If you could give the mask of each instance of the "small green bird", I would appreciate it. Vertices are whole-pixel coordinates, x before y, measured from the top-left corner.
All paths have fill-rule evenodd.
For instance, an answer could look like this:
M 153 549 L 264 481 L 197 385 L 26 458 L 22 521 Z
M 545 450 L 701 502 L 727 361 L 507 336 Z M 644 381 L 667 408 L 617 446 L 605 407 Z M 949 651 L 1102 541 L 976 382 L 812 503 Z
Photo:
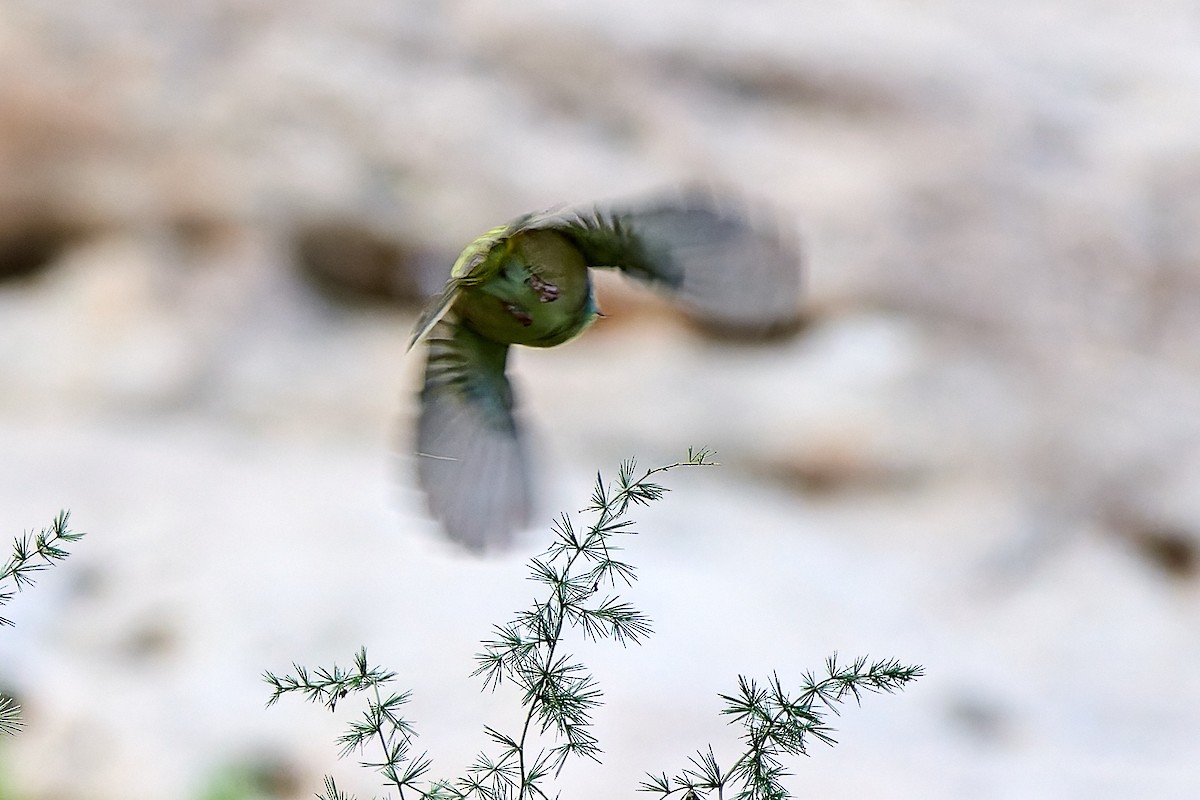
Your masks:
M 719 208 L 713 197 L 696 193 L 677 200 L 631 207 L 527 214 L 484 234 L 466 247 L 453 266 L 449 280 L 418 321 L 409 346 L 427 338 L 428 349 L 417 431 L 418 478 L 432 512 L 453 540 L 473 550 L 506 545 L 528 521 L 531 490 L 525 443 L 514 413 L 514 395 L 505 369 L 509 346 L 552 347 L 579 335 L 598 315 L 590 268 L 616 268 L 637 279 L 671 292 L 690 312 L 725 329 L 754 334 L 774 331 L 794 324 L 798 318 L 800 271 L 798 254 L 777 237 L 752 227 L 745 218 Z

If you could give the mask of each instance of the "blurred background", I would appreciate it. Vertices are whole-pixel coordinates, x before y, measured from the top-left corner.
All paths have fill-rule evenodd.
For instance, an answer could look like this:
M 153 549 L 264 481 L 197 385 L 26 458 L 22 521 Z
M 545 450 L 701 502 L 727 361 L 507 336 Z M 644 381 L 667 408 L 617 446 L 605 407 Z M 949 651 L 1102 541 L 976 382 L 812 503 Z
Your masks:
M 1015 2 L 528 2 L 520 3 L 222 0 L 183 5 L 153 0 L 4 0 L 0 27 L 0 535 L 42 528 L 64 507 L 87 539 L 4 611 L 18 625 L 0 631 L 0 686 L 25 706 L 26 731 L 0 742 L 0 795 L 7 800 L 311 798 L 325 770 L 369 797 L 378 785 L 334 754 L 340 720 L 295 700 L 266 712 L 262 670 L 348 661 L 361 643 L 415 692 L 410 711 L 440 777 L 456 774 L 485 742 L 480 728 L 519 725 L 508 695 L 482 695 L 469 675 L 477 641 L 534 595 L 521 564 L 547 541 L 551 516 L 585 505 L 593 477 L 631 455 L 655 466 L 707 445 L 723 466 L 668 474 L 669 496 L 642 514 L 628 553 L 643 579 L 628 595 L 656 621 L 657 635 L 643 647 L 579 646 L 608 696 L 595 724 L 607 762 L 567 767 L 563 796 L 629 796 L 645 771 L 674 771 L 707 742 L 732 759 L 737 742 L 716 711 L 739 673 L 796 681 L 830 654 L 888 656 L 925 665 L 928 675 L 897 697 L 870 697 L 836 721 L 842 743 L 793 765 L 798 795 L 831 798 L 1188 798 L 1200 787 L 1200 108 L 1200 8 L 1192 0 Z M 540 521 L 514 552 L 479 561 L 445 544 L 424 512 L 408 454 L 421 356 L 403 352 L 416 313 L 467 240 L 523 211 L 639 194 L 694 181 L 723 187 L 804 245 L 806 327 L 785 341 L 729 341 L 618 278 L 599 286 L 605 317 L 577 341 L 547 352 L 518 351 L 512 368 L 538 452 Z

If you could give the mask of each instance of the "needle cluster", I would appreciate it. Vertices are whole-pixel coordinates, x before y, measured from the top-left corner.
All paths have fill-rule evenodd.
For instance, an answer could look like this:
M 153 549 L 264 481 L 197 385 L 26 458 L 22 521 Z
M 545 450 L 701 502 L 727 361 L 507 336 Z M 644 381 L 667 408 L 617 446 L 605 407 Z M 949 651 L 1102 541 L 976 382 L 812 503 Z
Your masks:
M 554 541 L 547 551 L 530 562 L 530 579 L 545 587 L 544 597 L 516 615 L 514 621 L 494 627 L 492 639 L 485 641 L 474 674 L 483 677 L 485 687 L 496 688 L 507 680 L 520 687 L 525 715 L 520 731 L 511 735 L 486 727 L 487 734 L 500 749 L 496 758 L 482 754 L 457 785 L 467 797 L 503 800 L 507 798 L 546 797 L 539 784 L 550 775 L 558 775 L 569 758 L 576 755 L 598 761 L 601 750 L 591 730 L 591 711 L 601 704 L 602 693 L 583 664 L 561 649 L 565 627 L 578 629 L 587 640 L 611 639 L 623 644 L 639 644 L 652 632 L 650 620 L 632 605 L 606 590 L 631 585 L 637 579 L 635 567 L 619 558 L 621 549 L 614 536 L 636 534 L 628 517 L 629 508 L 659 500 L 668 490 L 649 478 L 677 467 L 713 465 L 708 451 L 690 452 L 686 461 L 640 472 L 632 458 L 621 465 L 616 482 L 609 486 L 598 473 L 589 506 L 583 512 L 594 514 L 594 522 L 579 530 L 568 514 L 562 514 L 553 525 Z M 553 744 L 534 746 L 548 736 Z
M 660 499 L 668 490 L 651 479 L 677 467 L 714 465 L 708 450 L 689 451 L 686 461 L 641 471 L 632 459 L 622 464 L 615 481 L 608 483 L 598 473 L 589 506 L 580 513 L 592 515 L 585 526 L 563 513 L 554 523 L 552 546 L 529 562 L 529 579 L 541 587 L 539 597 L 507 623 L 496 625 L 477 656 L 474 674 L 490 690 L 507 683 L 519 689 L 522 710 L 516 726 L 508 731 L 484 725 L 491 746 L 478 754 L 463 776 L 448 780 L 427 780 L 431 762 L 426 753 L 414 755 L 415 728 L 400 712 L 410 695 L 384 690 L 396 675 L 368 663 L 365 648 L 358 651 L 352 668 L 306 669 L 294 664 L 294 675 L 264 674 L 273 691 L 268 705 L 294 692 L 331 710 L 351 694 L 366 693 L 366 710 L 339 739 L 343 755 L 370 750 L 379 756 L 361 763 L 381 774 L 385 788 L 397 790 L 400 800 L 550 800 L 548 784 L 573 756 L 598 761 L 602 751 L 592 730 L 592 712 L 602 703 L 602 693 L 588 669 L 566 650 L 566 634 L 573 628 L 586 640 L 612 639 L 624 645 L 642 643 L 652 632 L 649 618 L 614 592 L 637 581 L 636 568 L 622 558 L 617 536 L 636 534 L 628 511 Z M 863 658 L 844 666 L 829 658 L 824 678 L 806 674 L 798 695 L 788 695 L 775 675 L 764 687 L 742 676 L 736 695 L 726 696 L 724 713 L 744 727 L 745 752 L 727 768 L 720 767 L 711 748 L 692 757 L 691 766 L 672 778 L 650 775 L 640 788 L 667 798 L 677 794 L 688 800 L 734 797 L 750 800 L 784 798 L 782 756 L 805 753 L 808 737 L 832 744 L 834 740 L 823 719 L 844 700 L 867 692 L 894 691 L 922 674 L 921 668 L 905 666 L 891 660 L 868 664 Z M 351 800 L 328 775 L 318 800 Z
M 42 529 L 37 533 L 26 532 L 14 539 L 12 556 L 0 569 L 0 606 L 7 605 L 17 592 L 35 584 L 35 574 L 66 558 L 70 554 L 64 549 L 64 545 L 81 539 L 85 534 L 71 531 L 68 527 L 70 512 L 61 510 L 50 526 Z M 12 735 L 20 729 L 20 709 L 11 698 L 0 696 L 0 735 Z M 0 616 L 0 627 L 15 625 L 11 620 Z
M 860 703 L 863 693 L 894 692 L 924 674 L 920 666 L 906 666 L 893 659 L 870 662 L 861 657 L 846 665 L 839 665 L 836 653 L 825 662 L 825 676 L 818 679 L 812 672 L 805 672 L 798 693 L 787 693 L 776 673 L 761 687 L 755 680 L 740 675 L 738 692 L 734 695 L 720 695 L 725 704 L 721 712 L 743 728 L 744 752 L 729 766 L 722 769 L 711 747 L 689 758 L 690 765 L 671 779 L 665 773 L 649 774 L 639 789 L 664 799 L 679 794 L 687 800 L 704 800 L 708 798 L 744 800 L 784 800 L 791 796 L 780 781 L 788 774 L 780 758 L 786 755 L 806 755 L 810 738 L 828 745 L 837 744 L 826 721 L 829 714 L 838 715 L 840 703 L 851 698 Z
M 318 668 L 312 672 L 293 663 L 294 673 L 280 677 L 269 671 L 264 672 L 264 680 L 273 687 L 267 706 L 273 705 L 285 694 L 296 693 L 335 712 L 339 702 L 352 694 L 367 693 L 367 708 L 337 740 L 343 757 L 355 752 L 365 753 L 368 748 L 377 746 L 381 755 L 378 761 L 364 760 L 361 764 L 380 773 L 386 787 L 398 789 L 400 798 L 406 798 L 406 790 L 418 797 L 429 796 L 416 785 L 431 765 L 424 753 L 414 759 L 411 755 L 415 730 L 399 711 L 410 699 L 410 692 L 395 693 L 383 689 L 396 678 L 395 673 L 370 666 L 365 648 L 360 648 L 353 659 L 353 668 Z M 333 778 L 327 775 L 322 800 L 350 800 L 345 794 L 339 791 Z

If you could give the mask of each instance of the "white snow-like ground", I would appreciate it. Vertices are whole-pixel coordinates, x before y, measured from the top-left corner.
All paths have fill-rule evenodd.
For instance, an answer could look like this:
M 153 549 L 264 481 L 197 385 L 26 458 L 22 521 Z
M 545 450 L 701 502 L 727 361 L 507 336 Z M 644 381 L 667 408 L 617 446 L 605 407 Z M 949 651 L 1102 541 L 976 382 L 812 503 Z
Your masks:
M 676 770 L 698 746 L 735 747 L 717 709 L 739 673 L 797 678 L 833 652 L 923 663 L 928 674 L 897 696 L 870 697 L 835 721 L 841 743 L 794 764 L 798 796 L 834 798 L 1193 798 L 1200 790 L 1200 593 L 1195 564 L 1163 568 L 1146 537 L 1165 530 L 1186 553 L 1200 543 L 1200 19 L 1193 3 L 743 3 L 323 3 L 215 2 L 186 12 L 160 0 L 62 5 L 16 0 L 0 8 L 0 233 L 46 207 L 89 224 L 41 275 L 0 287 L 0 536 L 42 527 L 63 507 L 88 538 L 3 612 L 18 625 L 0 631 L 0 684 L 24 703 L 27 730 L 0 745 L 0 790 L 20 800 L 191 800 L 233 765 L 270 761 L 289 777 L 277 797 L 311 797 L 326 770 L 367 797 L 375 785 L 335 755 L 336 719 L 296 700 L 266 711 L 262 670 L 346 662 L 360 644 L 415 692 L 410 712 L 441 776 L 459 770 L 483 743 L 482 725 L 515 726 L 512 698 L 480 694 L 469 674 L 477 641 L 532 597 L 522 565 L 549 537 L 534 528 L 515 552 L 479 561 L 446 546 L 422 511 L 405 448 L 420 360 L 404 353 L 412 312 L 333 306 L 296 278 L 289 236 L 308 218 L 350 218 L 451 258 L 467 238 L 518 211 L 701 178 L 759 198 L 804 239 L 811 325 L 794 340 L 752 346 L 705 339 L 659 303 L 609 281 L 600 288 L 608 317 L 566 347 L 515 355 L 515 376 L 538 448 L 541 520 L 585 504 L 593 478 L 634 454 L 648 467 L 709 445 L 723 466 L 668 474 L 669 496 L 642 512 L 629 552 L 643 579 L 628 595 L 655 620 L 656 635 L 643 647 L 579 646 L 608 696 L 596 724 L 606 763 L 568 767 L 563 797 L 631 795 L 644 771 Z M 200 220 L 212 235 L 190 240 L 182 223 Z

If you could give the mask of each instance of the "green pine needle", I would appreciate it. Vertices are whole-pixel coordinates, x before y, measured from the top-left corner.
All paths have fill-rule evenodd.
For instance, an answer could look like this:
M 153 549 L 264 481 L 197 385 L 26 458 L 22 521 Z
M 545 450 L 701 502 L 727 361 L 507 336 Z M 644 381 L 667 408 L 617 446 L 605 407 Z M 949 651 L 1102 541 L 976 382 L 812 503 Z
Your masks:
M 15 703 L 15 701 L 8 697 L 0 696 L 0 735 L 15 735 L 23 726 L 20 717 L 20 706 Z
M 41 529 L 37 534 L 26 532 L 14 539 L 13 553 L 9 560 L 0 569 L 0 606 L 6 605 L 13 597 L 15 592 L 34 585 L 36 573 L 43 571 L 69 555 L 63 545 L 79 541 L 86 534 L 69 530 L 70 511 L 60 511 L 50 527 Z M 0 616 L 0 626 L 11 626 L 15 623 Z
M 8 604 L 18 592 L 36 584 L 35 574 L 69 557 L 65 545 L 79 540 L 86 534 L 69 530 L 70 511 L 62 510 L 56 517 L 50 526 L 42 529 L 36 534 L 26 532 L 14 539 L 12 555 L 0 568 L 0 607 Z M 21 729 L 20 708 L 11 698 L 0 696 L 0 735 L 14 735 Z M 15 622 L 0 616 L 0 627 L 12 626 Z
M 413 757 L 414 726 L 401 713 L 410 695 L 383 692 L 396 674 L 369 664 L 365 648 L 356 653 L 353 669 L 321 668 L 311 672 L 296 664 L 292 675 L 263 674 L 273 691 L 268 706 L 286 694 L 298 694 L 333 711 L 343 698 L 366 692 L 366 709 L 338 740 L 343 756 L 368 750 L 380 754 L 363 765 L 378 772 L 387 788 L 396 789 L 401 800 L 550 800 L 547 785 L 573 757 L 599 761 L 602 751 L 592 729 L 592 712 L 602 704 L 603 694 L 585 665 L 565 652 L 565 636 L 575 628 L 583 640 L 611 639 L 623 645 L 641 643 L 653 632 L 648 616 L 609 590 L 632 586 L 637 579 L 635 567 L 621 559 L 617 536 L 636 534 L 627 511 L 663 498 L 668 489 L 649 479 L 678 467 L 714 465 L 711 450 L 689 450 L 686 461 L 641 471 L 633 458 L 621 463 L 616 480 L 607 484 L 598 473 L 587 510 L 594 518 L 585 526 L 563 513 L 552 525 L 552 545 L 528 564 L 528 579 L 541 587 L 541 596 L 506 623 L 493 626 L 491 638 L 483 641 L 473 674 L 489 690 L 508 682 L 519 689 L 523 711 L 520 724 L 510 733 L 487 725 L 483 728 L 491 748 L 480 752 L 462 776 L 451 780 L 426 780 L 432 765 L 426 754 Z M 849 697 L 858 702 L 865 693 L 897 691 L 923 671 L 890 659 L 869 663 L 864 658 L 839 666 L 836 655 L 827 661 L 824 678 L 805 674 L 798 692 L 788 692 L 775 674 L 764 685 L 740 675 L 736 694 L 721 696 L 731 723 L 742 725 L 743 754 L 724 768 L 711 747 L 696 753 L 675 777 L 649 774 L 639 789 L 662 797 L 779 800 L 789 797 L 781 782 L 786 773 L 781 758 L 806 753 L 808 740 L 835 743 L 824 718 Z M 327 776 L 321 800 L 352 800 Z

